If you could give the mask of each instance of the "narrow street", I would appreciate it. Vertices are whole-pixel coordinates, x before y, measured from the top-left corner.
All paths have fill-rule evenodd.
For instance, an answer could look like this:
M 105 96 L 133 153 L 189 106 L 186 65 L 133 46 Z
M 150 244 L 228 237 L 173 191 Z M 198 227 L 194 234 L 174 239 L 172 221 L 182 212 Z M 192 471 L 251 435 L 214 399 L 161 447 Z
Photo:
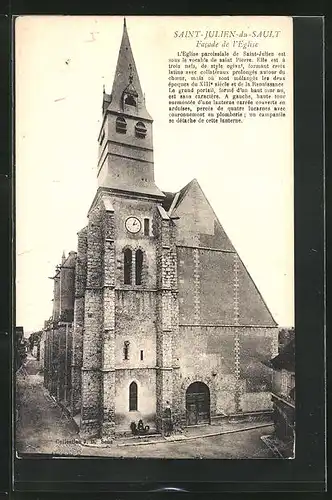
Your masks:
M 272 432 L 272 426 L 267 425 L 255 428 L 255 423 L 224 423 L 219 426 L 211 426 L 186 430 L 185 435 L 189 438 L 178 441 L 170 441 L 166 440 L 158 442 L 138 445 L 130 442 L 119 444 L 115 443 L 106 447 L 81 445 L 78 441 L 78 435 L 74 425 L 49 395 L 43 384 L 43 377 L 38 371 L 38 363 L 35 358 L 30 355 L 24 368 L 17 374 L 16 413 L 16 447 L 19 454 L 26 453 L 35 453 L 63 455 L 96 456 L 160 458 L 213 458 L 232 459 L 255 458 L 275 458 L 272 453 L 261 440 L 261 436 L 267 435 Z M 203 435 L 219 432 L 227 433 L 208 437 Z M 251 426 L 251 430 L 242 430 Z M 192 438 L 199 435 L 203 437 Z
M 78 437 L 75 427 L 71 421 L 65 416 L 59 407 L 51 397 L 43 385 L 43 375 L 38 373 L 38 362 L 33 356 L 29 355 L 26 364 L 17 375 L 16 382 L 16 423 L 16 441 L 18 453 L 76 453 L 72 443 L 74 439 Z M 70 441 L 70 447 L 63 442 L 66 440 Z M 61 444 L 57 444 L 58 440 Z

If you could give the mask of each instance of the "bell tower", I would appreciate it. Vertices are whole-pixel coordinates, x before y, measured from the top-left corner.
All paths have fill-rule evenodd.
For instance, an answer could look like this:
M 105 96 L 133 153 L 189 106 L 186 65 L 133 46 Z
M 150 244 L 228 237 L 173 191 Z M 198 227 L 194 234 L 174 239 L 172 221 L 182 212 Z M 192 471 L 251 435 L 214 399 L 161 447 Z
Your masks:
M 145 101 L 128 37 L 127 28 L 124 22 L 122 38 L 111 95 L 103 91 L 102 113 L 103 117 L 99 138 L 98 189 L 88 213 L 88 225 L 79 235 L 76 297 L 75 301 L 74 356 L 78 375 L 74 385 L 73 409 L 81 413 L 80 434 L 86 436 L 101 435 L 104 440 L 110 439 L 116 431 L 123 432 L 130 430 L 130 423 L 141 419 L 152 428 L 158 427 L 164 402 L 172 400 L 173 369 L 172 364 L 173 326 L 177 301 L 176 288 L 176 253 L 171 220 L 161 205 L 166 195 L 155 185 L 153 155 L 152 119 L 146 108 Z
M 121 191 L 146 195 L 163 198 L 163 194 L 156 186 L 154 180 L 153 146 L 152 125 L 153 121 L 146 108 L 145 102 L 129 39 L 125 20 L 124 19 L 123 34 L 111 94 L 107 94 L 104 88 L 102 108 L 103 118 L 99 136 L 98 184 L 99 188 L 109 188 L 116 191 Z

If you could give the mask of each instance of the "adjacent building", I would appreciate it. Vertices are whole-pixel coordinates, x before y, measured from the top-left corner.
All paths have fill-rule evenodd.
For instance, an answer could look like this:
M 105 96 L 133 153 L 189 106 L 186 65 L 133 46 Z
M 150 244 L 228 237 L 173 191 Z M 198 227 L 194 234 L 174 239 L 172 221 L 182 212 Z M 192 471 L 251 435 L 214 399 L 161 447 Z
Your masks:
M 271 436 L 281 456 L 289 458 L 294 456 L 295 438 L 295 334 L 294 330 L 289 330 L 288 341 L 281 339 L 279 354 L 271 360 L 271 365 L 273 369 L 272 399 L 273 405 L 274 435 Z
M 27 351 L 26 342 L 24 336 L 24 328 L 21 326 L 17 326 L 15 329 L 15 369 L 18 370 L 22 365 L 27 355 Z
M 63 254 L 60 265 L 57 266 L 55 274 L 52 278 L 54 282 L 53 305 L 53 311 L 52 318 L 45 322 L 41 343 L 43 343 L 44 373 L 44 385 L 55 398 L 69 410 L 71 399 L 71 386 L 72 338 L 74 314 L 76 252 L 70 252 L 67 257 Z
M 117 432 L 130 431 L 130 424 L 140 419 L 153 430 L 161 431 L 164 412 L 170 408 L 174 427 L 214 422 L 219 416 L 272 410 L 271 394 L 272 372 L 264 363 L 278 353 L 278 327 L 236 250 L 224 230 L 196 179 L 192 180 L 178 192 L 164 192 L 154 183 L 153 120 L 147 109 L 125 24 L 111 93 L 103 93 L 97 172 L 98 189 L 89 209 L 87 225 L 79 231 L 77 250 L 64 257 L 54 277 L 54 304 L 52 321 L 45 330 L 45 385 L 58 400 L 64 402 L 80 427 L 81 436 L 112 439 Z

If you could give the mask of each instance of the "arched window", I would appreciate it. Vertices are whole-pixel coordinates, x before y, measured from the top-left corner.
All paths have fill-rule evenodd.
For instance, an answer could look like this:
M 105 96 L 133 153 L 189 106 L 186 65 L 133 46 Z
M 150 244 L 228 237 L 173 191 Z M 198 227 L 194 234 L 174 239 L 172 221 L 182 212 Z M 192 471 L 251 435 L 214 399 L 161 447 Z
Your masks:
M 138 249 L 136 252 L 135 258 L 136 264 L 136 272 L 135 279 L 136 285 L 141 285 L 142 283 L 142 276 L 143 258 L 143 254 L 142 250 Z
M 147 133 L 147 131 L 146 127 L 143 122 L 137 122 L 135 126 L 135 133 L 136 137 L 141 138 L 145 138 Z
M 138 398 L 138 393 L 137 386 L 136 382 L 132 382 L 129 387 L 129 411 L 137 411 L 138 406 L 137 402 Z
M 125 96 L 124 102 L 126 105 L 135 106 L 136 106 L 136 102 L 133 96 L 129 94 Z
M 132 251 L 128 248 L 124 250 L 124 284 L 131 284 L 132 268 Z
M 124 134 L 126 134 L 127 128 L 127 124 L 124 118 L 120 116 L 116 118 L 116 132 Z

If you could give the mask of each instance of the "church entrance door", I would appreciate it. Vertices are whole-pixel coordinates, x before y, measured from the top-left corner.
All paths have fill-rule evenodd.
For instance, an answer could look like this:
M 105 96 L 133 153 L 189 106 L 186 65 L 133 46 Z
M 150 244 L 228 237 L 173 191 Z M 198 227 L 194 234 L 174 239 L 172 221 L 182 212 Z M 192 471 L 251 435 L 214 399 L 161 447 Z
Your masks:
M 186 392 L 186 403 L 187 425 L 195 425 L 203 423 L 210 423 L 210 394 L 209 389 L 207 385 L 201 382 L 193 382 L 188 388 Z

